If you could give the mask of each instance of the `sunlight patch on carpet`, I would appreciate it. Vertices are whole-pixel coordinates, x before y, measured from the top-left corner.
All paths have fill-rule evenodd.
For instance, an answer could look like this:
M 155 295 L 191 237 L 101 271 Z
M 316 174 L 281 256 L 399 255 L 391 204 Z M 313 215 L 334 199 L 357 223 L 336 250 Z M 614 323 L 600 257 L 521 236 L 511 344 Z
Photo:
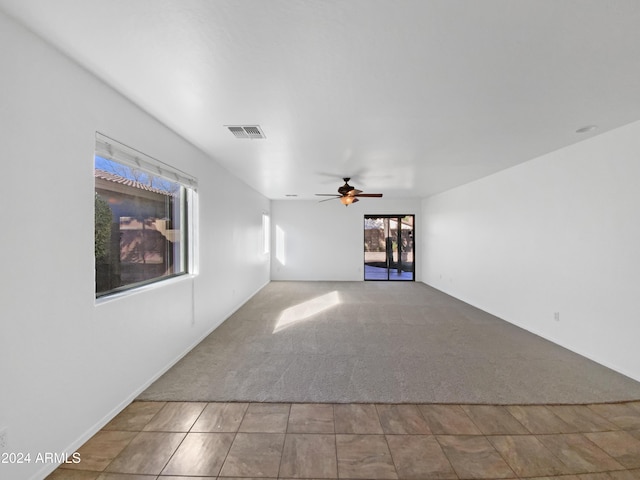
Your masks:
M 290 326 L 309 319 L 314 316 L 341 303 L 340 295 L 336 290 L 332 292 L 322 295 L 283 310 L 278 319 L 272 333 L 275 334 Z

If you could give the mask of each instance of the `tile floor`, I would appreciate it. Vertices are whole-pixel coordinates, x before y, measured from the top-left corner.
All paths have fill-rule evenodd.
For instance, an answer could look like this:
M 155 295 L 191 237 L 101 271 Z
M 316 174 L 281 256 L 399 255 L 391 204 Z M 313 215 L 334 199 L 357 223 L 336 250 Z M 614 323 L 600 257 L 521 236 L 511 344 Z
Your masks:
M 171 402 L 134 402 L 79 449 L 81 463 L 61 465 L 47 480 L 165 480 L 278 478 L 283 479 L 502 479 L 558 477 L 567 480 L 640 479 L 640 405 L 639 401 L 630 403 L 562 406 L 558 405 L 504 406 L 472 405 L 302 404 Z

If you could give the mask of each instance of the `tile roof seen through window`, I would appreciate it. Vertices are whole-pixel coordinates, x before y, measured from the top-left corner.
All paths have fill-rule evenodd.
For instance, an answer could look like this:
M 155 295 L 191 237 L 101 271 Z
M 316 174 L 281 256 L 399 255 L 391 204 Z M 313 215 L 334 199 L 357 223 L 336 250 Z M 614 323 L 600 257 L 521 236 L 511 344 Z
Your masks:
M 168 195 L 173 196 L 173 193 L 164 189 L 158 188 L 112 173 L 97 168 L 93 170 L 95 178 L 98 178 L 116 183 L 164 195 Z

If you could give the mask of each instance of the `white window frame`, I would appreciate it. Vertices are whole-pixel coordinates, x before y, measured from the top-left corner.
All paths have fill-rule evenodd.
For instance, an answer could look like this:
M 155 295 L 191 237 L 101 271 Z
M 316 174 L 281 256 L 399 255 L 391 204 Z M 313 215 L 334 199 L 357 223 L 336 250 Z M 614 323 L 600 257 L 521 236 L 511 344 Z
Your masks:
M 105 293 L 96 293 L 96 303 L 103 301 L 166 284 L 180 278 L 198 275 L 198 182 L 195 177 L 170 165 L 123 144 L 96 131 L 96 143 L 94 157 L 98 156 L 166 179 L 181 184 L 184 188 L 184 193 L 186 230 L 184 234 L 186 238 L 182 247 L 186 257 L 184 267 L 184 271 L 173 275 L 157 277 L 141 284 L 134 283 L 120 287 Z
M 267 212 L 263 212 L 262 217 L 262 254 L 266 255 L 270 254 L 271 234 L 270 233 L 270 214 Z

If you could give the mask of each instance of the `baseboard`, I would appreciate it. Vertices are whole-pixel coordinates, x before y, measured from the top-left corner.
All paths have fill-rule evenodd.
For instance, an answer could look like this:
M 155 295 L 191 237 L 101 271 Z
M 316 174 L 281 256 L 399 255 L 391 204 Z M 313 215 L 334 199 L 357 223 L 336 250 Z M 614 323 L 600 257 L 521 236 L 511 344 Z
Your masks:
M 131 395 L 123 401 L 100 420 L 91 427 L 68 447 L 63 450 L 70 456 L 99 431 L 110 421 L 136 398 L 140 392 Z M 41 480 L 45 478 L 61 465 L 59 464 L 49 464 L 51 463 L 43 465 L 41 469 L 32 476 L 29 480 Z
M 268 280 L 255 290 L 244 300 L 240 302 L 229 311 L 226 315 L 222 317 L 220 321 L 214 324 L 193 342 L 184 350 L 168 363 L 148 381 L 140 388 L 136 392 L 133 399 L 137 398 L 141 393 L 145 390 L 178 362 L 187 354 L 223 323 L 227 320 L 254 296 L 268 284 L 271 280 Z
M 247 298 L 232 308 L 230 312 L 189 345 L 186 349 L 167 364 L 150 379 L 128 396 L 101 419 L 88 429 L 76 440 L 64 450 L 69 456 L 73 453 L 97 433 L 117 415 L 140 395 L 145 390 L 179 361 L 196 346 L 230 317 L 248 301 L 267 285 L 271 282 L 268 280 L 247 297 Z M 30 480 L 42 480 L 60 466 L 60 464 L 45 464 L 40 470 L 30 477 Z
M 616 365 L 614 365 L 583 350 L 571 344 L 545 334 L 536 330 L 512 321 L 504 320 L 514 325 L 540 337 L 566 349 L 614 371 L 635 381 L 640 382 L 640 377 L 637 376 Z
M 582 350 L 582 349 L 573 345 L 530 327 L 520 324 L 520 323 L 503 318 L 480 306 L 457 297 L 435 286 L 423 281 L 424 284 L 432 288 L 481 310 L 522 329 L 528 332 L 538 336 L 557 345 L 614 371 L 635 381 L 640 382 L 640 376 L 636 375 L 617 365 L 614 365 L 609 362 Z

